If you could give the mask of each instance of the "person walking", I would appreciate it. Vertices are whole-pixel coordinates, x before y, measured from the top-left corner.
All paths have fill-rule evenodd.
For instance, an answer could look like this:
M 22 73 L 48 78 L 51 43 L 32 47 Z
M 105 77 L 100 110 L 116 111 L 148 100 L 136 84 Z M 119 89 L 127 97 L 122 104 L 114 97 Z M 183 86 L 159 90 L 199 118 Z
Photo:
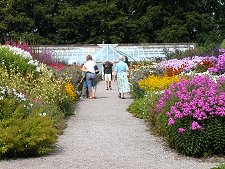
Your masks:
M 107 61 L 103 63 L 104 81 L 105 79 L 106 85 L 106 90 L 112 90 L 112 82 L 111 84 L 112 78 L 112 69 L 114 62 Z
M 129 70 L 127 63 L 124 62 L 125 59 L 124 56 L 119 56 L 119 63 L 116 64 L 115 68 L 114 77 L 113 81 L 116 81 L 117 79 L 117 84 L 119 93 L 118 97 L 122 99 L 125 99 L 124 94 L 130 92 L 130 88 L 128 79 L 127 74 Z
M 96 93 L 97 81 L 97 77 L 95 69 L 96 65 L 97 66 L 95 61 L 93 61 L 93 59 L 91 55 L 87 55 L 86 57 L 86 61 L 83 66 L 83 71 L 87 72 L 86 73 L 86 79 L 88 83 L 89 98 L 92 99 L 96 99 Z

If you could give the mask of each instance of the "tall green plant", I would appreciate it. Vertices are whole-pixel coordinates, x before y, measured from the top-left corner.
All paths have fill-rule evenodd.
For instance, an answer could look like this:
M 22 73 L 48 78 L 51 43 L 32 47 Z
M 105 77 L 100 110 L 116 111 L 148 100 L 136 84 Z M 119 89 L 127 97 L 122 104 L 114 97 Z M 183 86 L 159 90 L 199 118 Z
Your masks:
M 0 47 L 0 67 L 5 68 L 6 68 L 9 73 L 12 71 L 10 70 L 14 70 L 15 73 L 19 73 L 23 75 L 25 75 L 29 73 L 37 73 L 36 70 L 36 68 L 37 66 L 28 63 L 30 59 L 26 58 L 24 58 L 20 55 L 13 53 L 13 51 L 9 50 L 9 48 L 4 47 Z

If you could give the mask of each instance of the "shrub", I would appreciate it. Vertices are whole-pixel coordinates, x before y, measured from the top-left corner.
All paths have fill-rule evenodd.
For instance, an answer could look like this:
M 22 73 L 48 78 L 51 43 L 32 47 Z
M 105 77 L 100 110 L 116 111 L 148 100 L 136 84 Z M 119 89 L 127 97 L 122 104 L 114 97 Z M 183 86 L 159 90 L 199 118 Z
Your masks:
M 74 102 L 69 98 L 64 98 L 60 103 L 59 105 L 58 105 L 60 109 L 65 115 L 66 116 L 72 115 L 74 112 L 73 112 L 75 107 Z
M 21 54 L 16 54 L 7 47 L 0 47 L 0 67 L 6 68 L 9 73 L 12 69 L 15 70 L 15 73 L 20 73 L 24 75 L 32 72 L 33 73 L 38 72 L 36 71 L 37 66 L 33 64 L 29 64 L 30 59 L 29 58 L 25 58 L 20 55 Z
M 198 157 L 205 156 L 213 154 L 223 154 L 225 149 L 225 138 L 224 133 L 225 127 L 224 123 L 225 119 L 225 111 L 224 107 L 225 93 L 221 88 L 221 84 L 215 82 L 207 76 L 196 76 L 189 80 L 182 80 L 175 84 L 170 85 L 169 89 L 165 91 L 163 95 L 159 100 L 157 104 L 158 111 L 161 111 L 163 116 L 167 118 L 167 123 L 169 127 L 166 132 L 166 135 L 171 146 L 178 150 L 180 152 L 187 155 Z
M 220 164 L 217 166 L 210 169 L 225 169 L 225 163 L 221 163 L 223 164 Z
M 73 113 L 72 107 L 73 109 L 76 99 L 75 97 L 74 101 L 71 96 L 66 92 L 66 88 L 65 88 L 67 81 L 63 81 L 54 79 L 55 78 L 51 79 L 51 75 L 46 72 L 43 72 L 42 75 L 35 79 L 32 74 L 27 77 L 22 76 L 19 74 L 8 74 L 8 72 L 3 69 L 0 68 L 0 73 L 1 71 L 0 77 L 1 81 L 0 82 L 0 86 L 7 86 L 12 89 L 19 91 L 25 95 L 31 102 L 44 106 L 47 110 L 49 106 L 50 108 L 51 109 L 47 112 L 50 112 L 53 116 L 51 117 L 55 120 L 57 125 L 59 125 L 58 122 L 63 124 L 62 118 L 65 117 L 61 114 L 64 113 L 68 115 Z M 54 110 L 55 114 L 52 112 L 50 110 Z
M 4 116 L 1 116 L 0 131 L 0 157 L 13 157 L 32 156 L 36 156 L 48 153 L 52 150 L 53 143 L 55 143 L 57 139 L 57 135 L 58 131 L 54 126 L 53 122 L 50 117 L 39 109 L 28 109 L 24 104 L 19 102 L 14 99 L 6 99 L 8 98 L 0 100 L 0 106 L 1 114 L 4 114 Z M 10 104 L 14 103 L 13 106 Z

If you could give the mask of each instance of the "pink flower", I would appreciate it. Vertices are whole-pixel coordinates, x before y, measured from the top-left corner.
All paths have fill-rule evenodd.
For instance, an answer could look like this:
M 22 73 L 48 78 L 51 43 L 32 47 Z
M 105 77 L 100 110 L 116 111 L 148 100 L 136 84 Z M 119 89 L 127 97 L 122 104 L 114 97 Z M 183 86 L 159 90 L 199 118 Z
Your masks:
M 168 121 L 168 126 L 170 126 L 174 125 L 175 121 L 171 118 L 169 118 Z
M 185 131 L 185 129 L 183 128 L 178 128 L 178 132 L 181 134 L 183 134 Z
M 194 122 L 196 121 L 192 122 L 191 128 L 189 129 L 194 130 L 198 130 L 202 129 L 202 126 L 199 125 L 198 122 Z

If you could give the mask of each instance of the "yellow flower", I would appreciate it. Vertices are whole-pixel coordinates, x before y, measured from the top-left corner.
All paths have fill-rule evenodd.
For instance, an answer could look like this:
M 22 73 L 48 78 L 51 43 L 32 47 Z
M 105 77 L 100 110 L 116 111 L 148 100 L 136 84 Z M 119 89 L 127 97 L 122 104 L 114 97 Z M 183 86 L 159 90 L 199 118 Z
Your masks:
M 168 88 L 170 84 L 174 83 L 172 82 L 177 82 L 181 79 L 180 78 L 179 76 L 171 76 L 173 77 L 164 76 L 162 77 L 160 76 L 151 75 L 139 81 L 138 82 L 139 87 L 145 91 L 146 92 L 160 91 Z
M 65 87 L 67 93 L 72 99 L 74 102 L 77 98 L 77 95 L 73 86 L 71 82 L 68 82 Z

